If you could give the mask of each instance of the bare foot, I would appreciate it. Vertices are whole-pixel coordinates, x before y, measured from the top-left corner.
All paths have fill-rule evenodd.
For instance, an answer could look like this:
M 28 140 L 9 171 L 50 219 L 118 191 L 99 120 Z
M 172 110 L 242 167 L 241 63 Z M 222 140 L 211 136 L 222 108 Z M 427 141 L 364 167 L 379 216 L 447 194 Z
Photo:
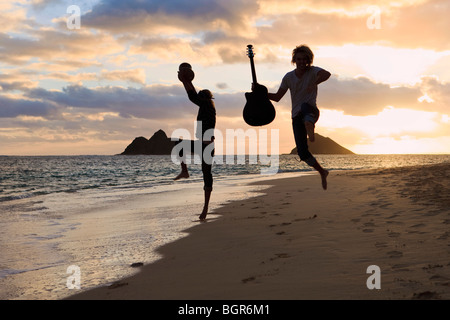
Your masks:
M 202 212 L 199 217 L 200 220 L 204 221 L 206 218 L 208 211 L 208 206 L 205 205 L 203 208 Z
M 189 178 L 189 173 L 186 171 L 181 171 L 181 173 L 175 178 L 174 179 L 174 180 L 178 180 L 182 178 Z
M 315 141 L 314 128 L 314 124 L 312 122 L 306 121 L 305 122 L 305 126 L 307 133 L 308 136 L 310 141 L 313 142 Z
M 324 169 L 322 172 L 320 172 L 321 177 L 322 181 L 322 186 L 324 190 L 327 190 L 327 180 L 326 180 L 329 173 L 329 171 Z

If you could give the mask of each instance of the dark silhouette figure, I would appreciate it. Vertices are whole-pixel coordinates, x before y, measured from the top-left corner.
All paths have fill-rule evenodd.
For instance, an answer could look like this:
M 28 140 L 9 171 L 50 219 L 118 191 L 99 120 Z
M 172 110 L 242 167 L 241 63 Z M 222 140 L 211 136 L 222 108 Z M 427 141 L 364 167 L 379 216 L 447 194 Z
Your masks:
M 180 65 L 180 69 L 178 73 L 178 79 L 182 82 L 190 100 L 199 107 L 197 118 L 197 122 L 202 124 L 198 125 L 196 135 L 197 140 L 191 141 L 191 151 L 201 150 L 200 157 L 202 161 L 202 171 L 204 183 L 204 206 L 199 218 L 201 220 L 205 220 L 208 212 L 208 207 L 212 190 L 213 182 L 212 171 L 212 162 L 214 154 L 214 148 L 209 145 L 214 143 L 214 136 L 210 130 L 214 130 L 216 121 L 216 112 L 212 94 L 209 90 L 205 89 L 197 92 L 192 82 L 194 74 L 189 64 L 185 63 Z M 181 172 L 174 180 L 190 177 L 186 163 L 183 160 L 181 163 Z M 208 136 L 212 137 L 207 140 L 204 140 Z M 206 150 L 208 154 L 204 154 Z M 207 135 L 204 134 L 208 131 Z
M 286 74 L 283 78 L 280 87 L 276 93 L 268 93 L 269 99 L 278 102 L 284 96 L 288 89 L 290 90 L 292 103 L 292 123 L 295 140 L 299 157 L 309 165 L 318 171 L 321 176 L 323 189 L 327 190 L 327 177 L 329 172 L 321 166 L 312 154 L 308 151 L 307 136 L 312 143 L 315 139 L 314 134 L 314 129 L 320 113 L 316 103 L 318 85 L 328 79 L 331 75 L 328 71 L 312 65 L 314 55 L 310 48 L 306 45 L 296 46 L 292 53 L 292 58 L 291 62 L 296 65 L 296 69 Z

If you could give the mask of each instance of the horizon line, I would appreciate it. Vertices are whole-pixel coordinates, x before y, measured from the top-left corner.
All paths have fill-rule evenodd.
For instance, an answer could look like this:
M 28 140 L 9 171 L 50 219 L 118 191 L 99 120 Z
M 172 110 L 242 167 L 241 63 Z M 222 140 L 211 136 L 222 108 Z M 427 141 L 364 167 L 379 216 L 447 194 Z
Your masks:
M 13 155 L 3 154 L 5 155 L 0 154 L 0 157 L 67 157 L 74 156 L 72 157 L 87 156 L 172 156 L 169 154 L 135 154 L 129 155 L 125 154 L 29 154 L 31 155 L 26 154 L 22 155 L 18 154 Z M 449 153 L 369 153 L 337 154 L 315 154 L 315 156 L 331 156 L 335 155 L 342 156 L 351 156 L 382 155 L 450 155 L 450 151 Z M 242 154 L 234 155 L 232 156 L 258 156 L 261 154 Z M 297 154 L 287 153 L 283 153 L 279 154 L 274 154 L 273 156 L 279 155 L 289 155 L 298 156 Z M 233 155 L 221 154 L 215 154 L 215 156 L 231 156 Z M 264 156 L 272 156 L 272 154 L 267 154 Z

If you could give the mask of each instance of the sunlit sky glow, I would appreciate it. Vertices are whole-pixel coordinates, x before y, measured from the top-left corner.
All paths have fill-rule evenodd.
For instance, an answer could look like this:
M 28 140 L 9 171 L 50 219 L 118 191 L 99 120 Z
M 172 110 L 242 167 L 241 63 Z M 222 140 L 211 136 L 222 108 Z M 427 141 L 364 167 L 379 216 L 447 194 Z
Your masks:
M 325 0 L 189 0 L 160 1 L 144 0 L 32 0 L 0 1 L 0 148 L 0 155 L 39 155 L 118 154 L 137 136 L 149 137 L 160 128 L 170 136 L 177 128 L 185 128 L 193 133 L 197 108 L 189 101 L 177 75 L 178 65 L 185 60 L 193 65 L 195 73 L 194 85 L 199 89 L 208 88 L 214 93 L 217 112 L 217 129 L 224 133 L 229 129 L 251 129 L 242 119 L 242 110 L 246 102 L 243 94 L 251 88 L 251 77 L 246 45 L 254 44 L 257 79 L 273 93 L 277 90 L 283 76 L 294 68 L 290 62 L 291 51 L 297 45 L 307 43 L 315 53 L 314 64 L 331 72 L 333 77 L 319 86 L 318 104 L 322 114 L 315 128 L 319 134 L 327 136 L 356 153 L 450 153 L 449 99 L 450 93 L 450 4 L 448 0 L 387 1 Z M 279 153 L 289 153 L 294 146 L 290 115 L 290 97 L 288 93 L 276 106 L 277 118 L 263 129 L 279 130 Z M 71 5 L 76 5 L 81 9 L 80 29 L 69 29 L 66 22 L 70 15 L 66 9 Z

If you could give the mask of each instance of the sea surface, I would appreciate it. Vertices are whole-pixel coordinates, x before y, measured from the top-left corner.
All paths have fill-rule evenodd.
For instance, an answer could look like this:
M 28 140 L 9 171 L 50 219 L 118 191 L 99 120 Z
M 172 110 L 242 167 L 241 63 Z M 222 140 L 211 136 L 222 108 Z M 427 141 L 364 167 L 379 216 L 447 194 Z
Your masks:
M 156 251 L 158 247 L 187 235 L 185 230 L 199 223 L 197 218 L 201 211 L 203 202 L 201 166 L 194 157 L 189 165 L 190 179 L 172 181 L 181 169 L 169 156 L 0 156 L 0 299 L 61 299 L 77 292 L 101 285 L 110 285 L 125 276 L 138 272 L 138 268 L 131 268 L 132 263 L 141 262 L 147 264 L 161 258 Z M 230 201 L 246 199 L 257 194 L 262 187 L 248 186 L 248 182 L 283 177 L 311 174 L 313 170 L 293 155 L 271 156 L 272 163 L 264 165 L 252 158 L 246 157 L 227 158 L 219 156 L 213 166 L 214 188 L 211 200 L 210 211 Z M 318 155 L 317 159 L 328 170 L 349 170 L 422 165 L 450 162 L 450 155 Z M 210 213 L 208 222 L 218 218 Z

